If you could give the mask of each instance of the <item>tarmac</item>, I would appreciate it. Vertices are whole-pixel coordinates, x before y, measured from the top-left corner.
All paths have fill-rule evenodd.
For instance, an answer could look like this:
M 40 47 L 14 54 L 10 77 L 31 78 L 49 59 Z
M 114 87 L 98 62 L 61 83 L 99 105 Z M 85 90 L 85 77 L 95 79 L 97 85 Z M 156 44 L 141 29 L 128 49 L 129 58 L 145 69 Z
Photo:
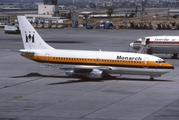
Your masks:
M 0 120 L 179 120 L 179 59 L 171 59 L 171 55 L 159 54 L 155 55 L 161 57 L 175 66 L 175 70 L 155 79 L 154 81 L 149 80 L 149 76 L 121 75 L 123 76 L 117 75 L 113 78 L 109 78 L 97 80 L 93 80 L 69 77 L 65 75 L 65 71 L 53 68 L 45 68 L 43 64 L 37 63 L 21 57 L 18 50 L 23 48 L 22 40 L 20 35 L 5 34 L 3 29 L 0 29 L 0 107 Z M 36 29 L 46 42 L 55 48 L 64 49 L 98 50 L 107 51 L 126 51 L 131 50 L 128 45 L 132 42 L 141 37 L 159 35 L 178 35 L 179 31 L 169 30 L 117 30 L 95 29 L 89 30 L 82 28 L 70 28 L 66 29 Z

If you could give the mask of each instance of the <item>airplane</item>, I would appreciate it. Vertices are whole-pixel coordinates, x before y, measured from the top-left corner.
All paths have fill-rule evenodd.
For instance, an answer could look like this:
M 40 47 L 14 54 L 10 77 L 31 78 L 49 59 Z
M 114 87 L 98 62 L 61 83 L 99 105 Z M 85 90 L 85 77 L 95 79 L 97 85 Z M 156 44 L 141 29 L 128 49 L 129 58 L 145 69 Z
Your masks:
M 170 64 L 166 62 L 162 59 L 158 57 L 146 54 L 133 53 L 125 52 L 119 52 L 103 51 L 99 50 L 99 51 L 77 50 L 60 49 L 56 49 L 46 43 L 32 26 L 26 18 L 25 16 L 18 16 L 18 21 L 21 33 L 24 49 L 20 49 L 20 52 L 21 56 L 40 63 L 44 63 L 48 66 L 57 68 L 65 70 L 66 75 L 71 76 L 78 76 L 85 77 L 91 79 L 97 79 L 104 78 L 105 75 L 118 74 L 123 75 L 121 74 L 142 75 L 150 76 L 150 79 L 153 80 L 154 78 L 152 77 L 157 77 L 161 76 L 161 75 L 169 72 L 175 68 Z
M 139 50 L 143 45 L 146 46 L 148 45 L 148 49 L 146 53 L 149 54 L 157 53 L 158 54 L 164 53 L 165 54 L 173 54 L 172 58 L 178 59 L 177 58 L 178 53 L 179 55 L 179 36 L 150 36 L 148 37 L 140 38 L 130 44 L 129 46 L 135 50 Z

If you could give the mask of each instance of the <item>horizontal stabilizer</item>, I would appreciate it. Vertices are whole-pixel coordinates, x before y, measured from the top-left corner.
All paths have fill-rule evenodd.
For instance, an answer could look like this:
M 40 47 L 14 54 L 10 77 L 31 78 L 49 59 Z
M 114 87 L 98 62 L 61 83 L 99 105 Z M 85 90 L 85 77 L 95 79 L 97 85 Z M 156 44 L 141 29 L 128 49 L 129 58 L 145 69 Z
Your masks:
M 21 50 L 20 49 L 21 54 L 24 54 L 32 56 L 36 53 L 33 51 Z

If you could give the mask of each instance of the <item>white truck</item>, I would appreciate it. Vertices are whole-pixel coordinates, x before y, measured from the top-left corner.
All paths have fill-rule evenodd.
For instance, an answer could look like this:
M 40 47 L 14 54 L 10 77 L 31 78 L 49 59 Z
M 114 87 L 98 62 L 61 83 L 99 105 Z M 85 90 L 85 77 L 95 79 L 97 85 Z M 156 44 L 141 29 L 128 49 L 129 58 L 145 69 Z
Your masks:
M 4 28 L 4 32 L 7 34 L 20 34 L 20 32 L 19 28 L 18 28 L 15 26 L 5 26 Z

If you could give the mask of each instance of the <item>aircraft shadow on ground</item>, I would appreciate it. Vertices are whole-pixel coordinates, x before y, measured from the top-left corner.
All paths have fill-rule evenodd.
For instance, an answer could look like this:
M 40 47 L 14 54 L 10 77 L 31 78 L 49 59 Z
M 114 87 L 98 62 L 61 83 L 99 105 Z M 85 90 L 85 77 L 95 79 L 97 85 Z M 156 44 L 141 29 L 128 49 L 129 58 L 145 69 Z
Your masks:
M 29 74 L 21 76 L 14 76 L 10 78 L 17 78 L 32 77 L 37 77 L 52 78 L 76 78 L 76 80 L 70 80 L 63 82 L 51 83 L 47 85 L 51 85 L 65 84 L 76 83 L 91 82 L 102 82 L 112 80 L 127 81 L 137 81 L 135 82 L 139 81 L 158 82 L 172 82 L 172 80 L 157 79 L 153 80 L 140 78 L 128 78 L 116 77 L 108 75 L 103 78 L 97 79 L 92 79 L 84 77 L 77 77 L 63 76 L 55 75 L 57 76 L 51 75 L 44 75 L 37 73 L 29 73 Z

